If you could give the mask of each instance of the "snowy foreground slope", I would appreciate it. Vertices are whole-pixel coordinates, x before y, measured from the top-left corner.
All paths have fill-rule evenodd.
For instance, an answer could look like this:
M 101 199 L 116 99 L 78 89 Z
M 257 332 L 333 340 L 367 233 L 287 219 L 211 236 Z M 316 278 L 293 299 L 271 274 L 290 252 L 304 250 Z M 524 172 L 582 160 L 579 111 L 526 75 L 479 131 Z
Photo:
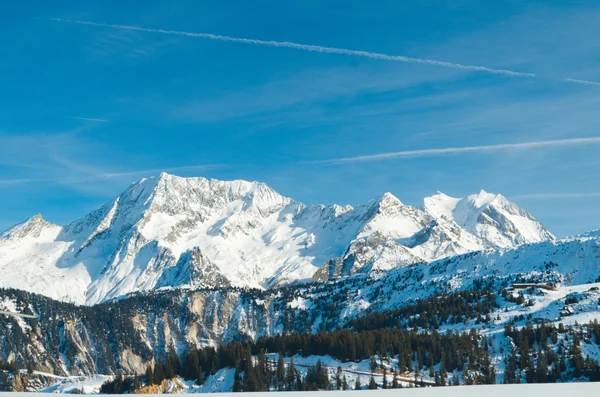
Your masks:
M 161 174 L 158 178 L 145 179 L 133 184 L 118 197 L 92 213 L 64 227 L 51 224 L 38 215 L 0 234 L 0 287 L 10 287 L 42 294 L 56 299 L 82 304 L 93 304 L 134 292 L 170 287 L 239 287 L 268 288 L 296 281 L 324 281 L 361 272 L 391 269 L 421 262 L 428 262 L 474 251 L 511 249 L 521 245 L 554 240 L 554 236 L 529 214 L 502 196 L 481 192 L 463 199 L 455 199 L 440 193 L 425 199 L 422 208 L 409 207 L 389 193 L 358 207 L 313 205 L 308 206 L 281 195 L 262 183 L 241 181 L 221 181 Z
M 483 396 L 490 397 L 522 396 L 535 397 L 593 396 L 600 394 L 600 383 L 569 383 L 565 384 L 493 385 L 434 388 L 406 389 L 400 390 L 346 391 L 338 391 L 334 394 L 339 397 L 388 397 L 401 395 L 408 397 L 479 397 Z M 277 396 L 288 397 L 311 397 L 328 396 L 327 392 L 280 392 Z M 1 397 L 28 397 L 30 393 L 0 393 Z M 256 392 L 248 395 L 259 397 L 265 397 L 273 395 L 265 392 Z M 224 393 L 224 397 L 237 396 L 245 393 Z M 41 393 L 40 396 L 50 396 L 51 394 Z

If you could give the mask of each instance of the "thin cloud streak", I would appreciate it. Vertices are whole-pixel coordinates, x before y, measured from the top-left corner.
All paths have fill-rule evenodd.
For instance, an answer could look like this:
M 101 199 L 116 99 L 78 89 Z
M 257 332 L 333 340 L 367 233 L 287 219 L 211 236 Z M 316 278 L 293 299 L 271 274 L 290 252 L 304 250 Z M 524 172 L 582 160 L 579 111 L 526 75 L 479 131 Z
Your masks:
M 600 83 L 598 82 L 591 81 L 578 79 L 568 78 L 564 78 L 563 81 L 571 83 L 586 85 L 596 86 L 600 86 Z
M 519 150 L 528 150 L 547 147 L 560 146 L 568 146 L 590 144 L 600 144 L 600 137 L 591 137 L 589 138 L 577 138 L 531 142 L 505 144 L 487 145 L 464 147 L 454 147 L 430 149 L 411 150 L 376 154 L 334 159 L 312 161 L 308 163 L 317 164 L 334 165 L 338 164 L 385 160 L 410 157 L 437 156 L 451 154 L 455 154 L 477 152 L 502 151 Z
M 94 118 L 78 117 L 73 116 L 68 118 L 72 119 L 86 121 L 101 122 L 106 122 L 109 120 L 103 119 Z
M 39 179 L 31 178 L 24 178 L 20 179 L 14 179 L 0 180 L 0 186 L 15 185 L 17 185 L 26 183 L 39 181 Z
M 580 193 L 574 192 L 576 193 L 546 193 L 524 194 L 511 196 L 511 199 L 516 200 L 544 200 L 567 199 L 574 199 L 587 198 L 600 197 L 600 192 L 584 192 Z
M 205 170 L 219 168 L 224 166 L 220 164 L 210 164 L 208 165 L 197 165 L 163 168 L 151 169 L 143 170 L 122 172 L 112 173 L 106 173 L 90 176 L 93 178 L 102 179 L 106 179 L 129 176 L 133 176 L 143 174 L 154 174 L 164 172 L 171 172 L 187 170 Z
M 316 52 L 354 56 L 398 62 L 423 64 L 458 69 L 491 73 L 517 77 L 536 78 L 535 74 L 502 69 L 498 69 L 479 66 L 461 64 L 442 61 L 378 53 L 340 48 L 315 45 L 309 45 L 283 41 L 262 40 L 245 38 L 241 38 L 205 33 L 200 33 L 147 28 L 125 25 L 107 24 L 81 20 L 70 20 L 58 18 L 50 18 L 50 20 L 67 23 L 128 30 L 192 37 L 197 37 L 220 41 L 241 43 L 274 47 L 281 47 L 302 50 L 312 52 Z
M 171 172 L 187 170 L 205 170 L 223 167 L 223 165 L 217 164 L 209 164 L 207 165 L 196 165 L 176 167 L 153 169 L 140 170 L 110 173 L 108 172 L 85 176 L 54 178 L 32 178 L 10 179 L 0 180 L 0 187 L 5 186 L 20 185 L 30 183 L 45 183 L 68 184 L 78 184 L 96 181 L 113 179 L 139 175 L 145 175 L 156 174 L 162 172 Z

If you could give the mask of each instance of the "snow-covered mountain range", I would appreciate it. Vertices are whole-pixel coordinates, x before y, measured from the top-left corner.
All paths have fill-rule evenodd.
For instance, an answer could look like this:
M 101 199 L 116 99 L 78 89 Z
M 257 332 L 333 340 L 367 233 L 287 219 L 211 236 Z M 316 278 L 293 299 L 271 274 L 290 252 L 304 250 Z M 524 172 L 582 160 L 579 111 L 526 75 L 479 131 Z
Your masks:
M 202 178 L 183 178 L 163 173 L 157 178 L 144 179 L 132 185 L 115 199 L 81 219 L 63 227 L 48 222 L 38 215 L 0 234 L 0 287 L 11 287 L 81 304 L 93 304 L 134 292 L 170 287 L 225 287 L 230 286 L 267 288 L 297 281 L 320 281 L 372 270 L 385 270 L 477 251 L 503 251 L 527 244 L 555 240 L 554 236 L 529 214 L 502 196 L 484 192 L 457 199 L 438 193 L 425 199 L 420 208 L 405 205 L 389 192 L 358 207 L 313 205 L 308 206 L 281 195 L 263 183 L 240 181 L 221 181 Z

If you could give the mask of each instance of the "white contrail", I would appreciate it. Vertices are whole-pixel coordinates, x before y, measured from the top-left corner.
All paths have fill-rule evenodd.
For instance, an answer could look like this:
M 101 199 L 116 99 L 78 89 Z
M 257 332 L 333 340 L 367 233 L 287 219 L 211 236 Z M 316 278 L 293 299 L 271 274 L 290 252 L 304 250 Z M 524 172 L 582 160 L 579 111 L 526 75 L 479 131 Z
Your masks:
M 103 119 L 94 118 L 78 117 L 72 116 L 68 118 L 85 121 L 102 122 L 106 122 L 109 120 Z
M 509 197 L 515 200 L 538 200 L 561 199 L 576 199 L 583 198 L 600 197 L 600 192 L 576 192 L 572 193 L 544 193 L 522 194 Z
M 208 170 L 223 167 L 225 165 L 217 164 L 208 164 L 206 165 L 195 165 L 163 168 L 139 170 L 120 172 L 106 172 L 83 176 L 56 178 L 33 178 L 11 179 L 0 180 L 0 187 L 3 186 L 20 185 L 30 183 L 47 183 L 70 184 L 76 184 L 96 181 L 101 180 L 107 180 L 127 177 L 139 175 L 154 175 L 163 172 L 171 172 L 187 170 Z
M 0 180 L 0 186 L 5 185 L 11 185 L 20 184 L 39 181 L 38 179 L 32 178 L 24 178 L 20 179 L 14 179 Z
M 331 164 L 329 165 L 348 163 L 371 161 L 378 161 L 396 158 L 430 156 L 474 152 L 517 150 L 522 150 L 556 146 L 578 145 L 591 144 L 600 144 L 600 137 L 590 137 L 588 138 L 577 138 L 530 142 L 505 144 L 487 145 L 464 147 L 455 147 L 428 149 L 401 151 L 351 157 L 325 160 L 313 161 L 310 163 L 317 164 Z
M 585 85 L 600 86 L 600 83 L 598 82 L 591 81 L 587 80 L 576 79 L 570 78 L 564 78 L 563 81 L 573 83 Z
M 109 120 L 96 118 L 92 118 L 80 117 L 72 116 L 68 118 L 85 121 L 102 122 L 106 122 Z
M 86 178 L 93 179 L 108 179 L 122 177 L 133 176 L 143 174 L 158 174 L 164 172 L 171 172 L 187 170 L 208 170 L 222 167 L 222 164 L 208 164 L 204 165 L 194 165 L 151 169 L 130 171 L 120 172 L 116 172 L 112 173 L 108 172 L 89 176 Z M 78 181 L 85 180 L 86 177 L 77 179 Z
M 524 77 L 535 78 L 536 74 L 501 69 L 497 69 L 480 66 L 467 65 L 442 61 L 409 57 L 364 51 L 314 45 L 298 44 L 298 43 L 283 41 L 273 41 L 233 37 L 206 33 L 202 33 L 146 28 L 134 26 L 99 23 L 90 21 L 76 20 L 70 20 L 58 18 L 50 18 L 51 20 L 69 23 L 138 31 L 193 37 L 207 38 L 213 40 L 242 43 L 275 47 L 280 47 L 289 48 L 313 52 L 317 52 L 364 57 L 383 60 L 433 65 L 442 67 L 484 72 L 519 77 Z

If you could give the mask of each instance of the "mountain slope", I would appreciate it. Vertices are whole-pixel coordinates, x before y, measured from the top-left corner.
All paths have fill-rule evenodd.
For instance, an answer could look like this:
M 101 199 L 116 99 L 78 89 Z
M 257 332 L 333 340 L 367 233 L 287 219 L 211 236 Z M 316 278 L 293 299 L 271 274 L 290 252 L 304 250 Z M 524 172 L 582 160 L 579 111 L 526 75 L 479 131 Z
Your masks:
M 185 353 L 189 348 L 296 332 L 316 332 L 343 328 L 351 320 L 377 313 L 395 311 L 416 303 L 416 315 L 427 309 L 418 302 L 430 297 L 461 291 L 472 290 L 496 295 L 497 306 L 486 309 L 481 305 L 470 317 L 439 317 L 441 334 L 448 330 L 463 332 L 476 327 L 490 335 L 501 334 L 506 324 L 522 326 L 529 320 L 568 324 L 583 324 L 597 317 L 600 294 L 600 237 L 583 237 L 524 245 L 512 250 L 475 252 L 427 263 L 420 263 L 382 272 L 359 274 L 330 283 L 290 285 L 276 290 L 241 290 L 233 288 L 208 289 L 188 288 L 135 294 L 125 298 L 92 306 L 76 306 L 16 290 L 0 290 L 0 306 L 37 315 L 37 320 L 0 317 L 0 350 L 6 357 L 11 352 L 19 363 L 35 362 L 61 374 L 108 373 L 120 368 L 128 373 L 141 373 L 153 359 L 164 360 L 169 352 Z M 551 283 L 555 289 L 522 290 L 527 296 L 519 304 L 513 283 Z M 434 317 L 438 312 L 433 310 L 428 313 Z
M 480 250 L 515 247 L 523 243 L 553 239 L 552 235 L 528 214 L 502 197 L 481 193 L 463 200 L 449 199 L 443 196 L 426 199 L 423 209 L 408 206 L 389 193 L 356 208 L 318 205 L 307 206 L 279 194 L 263 183 L 240 181 L 221 181 L 202 178 L 183 178 L 162 173 L 158 178 L 144 179 L 132 185 L 118 197 L 92 213 L 64 227 L 51 224 L 38 215 L 0 235 L 0 287 L 13 287 L 72 302 L 92 304 L 139 291 L 182 286 L 267 288 L 300 280 L 322 280 L 364 272 L 389 269 Z

